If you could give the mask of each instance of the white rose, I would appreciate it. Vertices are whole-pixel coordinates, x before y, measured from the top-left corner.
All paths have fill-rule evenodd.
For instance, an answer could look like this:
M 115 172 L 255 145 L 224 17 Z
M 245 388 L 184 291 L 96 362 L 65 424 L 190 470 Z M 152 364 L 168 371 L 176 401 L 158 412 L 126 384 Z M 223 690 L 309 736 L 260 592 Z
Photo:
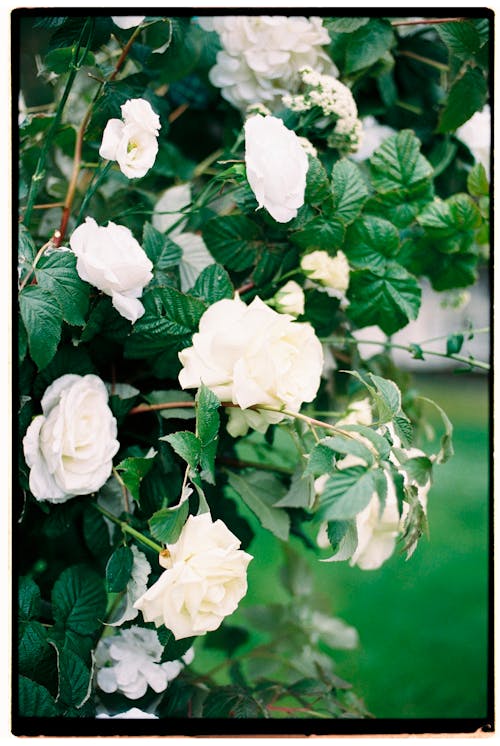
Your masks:
M 132 708 L 127 711 L 113 715 L 111 715 L 105 712 L 101 712 L 95 716 L 98 719 L 107 719 L 105 718 L 114 719 L 158 719 L 157 715 L 143 711 L 137 708 Z
M 153 622 L 157 627 L 163 624 L 172 632 L 177 640 L 201 634 L 217 629 L 225 617 L 233 613 L 247 590 L 247 567 L 252 557 L 240 549 L 240 542 L 219 519 L 213 522 L 209 512 L 196 516 L 190 515 L 176 543 L 168 546 L 168 556 L 160 556 L 160 564 L 167 569 L 158 580 L 134 605 L 140 609 L 146 622 Z
M 272 304 L 279 313 L 287 313 L 298 317 L 304 313 L 305 302 L 305 298 L 303 290 L 297 282 L 290 280 L 274 296 Z
M 112 16 L 113 23 L 119 27 L 123 29 L 128 29 L 137 26 L 141 24 L 145 17 L 146 16 Z
M 372 412 L 370 400 L 369 398 L 363 398 L 363 399 L 350 402 L 348 406 L 346 415 L 340 420 L 336 424 L 337 427 L 341 427 L 344 425 L 361 425 L 368 426 L 372 424 Z M 358 434 L 352 433 L 353 437 Z
M 387 493 L 384 508 L 380 513 L 381 504 L 378 496 L 375 492 L 365 509 L 356 516 L 356 524 L 358 540 L 358 545 L 350 560 L 350 565 L 357 565 L 364 570 L 371 570 L 379 568 L 393 553 L 396 545 L 396 541 L 400 530 L 400 519 L 395 488 L 392 480 L 386 473 Z
M 220 87 L 222 96 L 237 108 L 244 110 L 249 104 L 263 103 L 271 109 L 280 108 L 282 95 L 297 91 L 301 83 L 299 72 L 306 64 L 322 72 L 336 74 L 337 69 L 323 47 L 330 43 L 329 34 L 319 17 L 282 16 L 276 15 L 248 16 L 227 16 L 199 18 L 198 23 L 207 31 L 215 30 L 220 38 L 222 49 L 217 54 L 217 63 L 210 71 L 209 78 L 213 85 Z
M 116 439 L 117 426 L 108 404 L 108 395 L 104 383 L 95 375 L 81 376 L 67 373 L 54 381 L 46 390 L 41 402 L 43 414 L 35 417 L 29 427 L 23 440 L 23 445 L 26 462 L 30 469 L 29 483 L 31 492 L 36 499 L 62 503 L 75 496 L 92 493 L 100 488 L 111 474 L 113 457 L 119 449 L 119 443 Z
M 282 120 L 272 116 L 255 115 L 247 119 L 244 127 L 245 135 L 245 157 L 247 177 L 249 184 L 257 199 L 259 208 L 264 206 L 275 220 L 282 223 L 288 222 L 296 216 L 299 208 L 303 205 L 306 185 L 306 176 L 309 164 L 307 155 L 301 145 L 298 136 L 283 124 Z
M 122 316 L 134 323 L 144 312 L 144 307 L 138 299 L 142 294 L 144 286 L 152 279 L 152 271 L 153 265 L 142 248 L 128 228 L 111 222 L 106 227 L 98 225 L 94 219 L 87 217 L 85 223 L 79 226 L 73 233 L 70 240 L 70 246 L 77 258 L 76 269 L 81 279 L 90 283 L 111 297 L 113 305 Z
M 349 283 L 349 265 L 345 254 L 339 250 L 335 257 L 331 257 L 326 251 L 317 250 L 307 254 L 301 259 L 301 267 L 309 279 L 318 281 L 327 287 L 342 293 L 347 290 Z
M 160 119 L 146 100 L 142 99 L 131 99 L 121 106 L 123 121 L 115 118 L 109 120 L 106 125 L 99 153 L 105 159 L 117 161 L 122 172 L 129 178 L 138 178 L 144 176 L 154 164 L 158 150 L 158 144 L 157 139 L 160 127 Z
M 168 683 L 177 677 L 185 665 L 180 661 L 171 661 L 160 663 L 163 648 L 155 631 L 137 626 L 133 626 L 128 629 L 122 630 L 116 636 L 101 638 L 94 653 L 97 673 L 97 683 L 100 689 L 107 693 L 120 692 L 130 699 L 139 699 L 145 694 L 149 686 L 157 693 L 163 692 L 167 687 Z
M 182 388 L 197 388 L 203 383 L 213 391 L 220 400 L 237 405 L 240 409 L 230 409 L 229 432 L 234 436 L 244 434 L 249 426 L 264 432 L 269 424 L 281 421 L 284 415 L 279 412 L 247 409 L 251 407 L 266 406 L 298 412 L 303 402 L 312 401 L 318 390 L 323 362 L 322 346 L 309 323 L 298 322 L 290 315 L 277 313 L 257 297 L 248 306 L 238 297 L 219 301 L 210 306 L 200 319 L 199 331 L 193 337 L 193 344 L 178 354 L 183 367 L 178 377 Z

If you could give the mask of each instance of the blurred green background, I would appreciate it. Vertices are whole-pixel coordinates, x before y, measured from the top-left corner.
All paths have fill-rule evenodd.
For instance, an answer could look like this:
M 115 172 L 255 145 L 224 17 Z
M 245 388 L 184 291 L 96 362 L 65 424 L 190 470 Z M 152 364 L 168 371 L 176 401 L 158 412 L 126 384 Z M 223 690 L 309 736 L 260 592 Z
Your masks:
M 321 563 L 311 558 L 317 591 L 329 599 L 331 613 L 357 628 L 361 640 L 358 649 L 334 652 L 337 674 L 351 683 L 356 694 L 363 699 L 368 710 L 377 718 L 483 718 L 487 716 L 488 677 L 489 561 L 489 392 L 486 376 L 435 375 L 415 377 L 415 388 L 444 408 L 453 423 L 455 455 L 449 462 L 435 468 L 435 480 L 429 496 L 429 537 L 423 537 L 414 555 L 407 561 L 397 552 L 377 571 L 363 571 L 346 563 Z M 284 598 L 278 572 L 282 560 L 280 544 L 269 532 L 263 532 L 249 548 L 254 557 L 249 569 L 249 590 L 244 604 L 278 602 Z M 198 650 L 195 661 L 197 670 L 207 670 L 221 660 L 215 650 Z M 238 611 L 230 621 L 240 623 Z

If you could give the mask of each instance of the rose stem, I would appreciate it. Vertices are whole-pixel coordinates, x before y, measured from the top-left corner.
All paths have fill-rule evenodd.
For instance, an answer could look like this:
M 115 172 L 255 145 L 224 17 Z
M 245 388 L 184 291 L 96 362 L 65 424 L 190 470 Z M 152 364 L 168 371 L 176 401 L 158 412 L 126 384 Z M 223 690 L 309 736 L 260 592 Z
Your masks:
M 96 503 L 91 503 L 95 508 L 107 518 L 115 523 L 120 527 L 122 531 L 129 534 L 159 554 L 163 551 L 163 547 L 147 537 L 132 527 L 127 523 L 105 509 Z

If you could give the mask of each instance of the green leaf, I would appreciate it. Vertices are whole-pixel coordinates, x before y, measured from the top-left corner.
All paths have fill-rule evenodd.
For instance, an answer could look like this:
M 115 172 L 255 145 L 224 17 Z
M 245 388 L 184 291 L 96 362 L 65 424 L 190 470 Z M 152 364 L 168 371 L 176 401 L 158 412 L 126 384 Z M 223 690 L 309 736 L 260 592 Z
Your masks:
M 125 589 L 130 578 L 133 564 L 133 554 L 129 546 L 119 546 L 113 553 L 109 559 L 106 566 L 106 587 L 108 592 L 115 593 L 119 593 Z
M 99 576 L 87 565 L 75 565 L 63 571 L 54 585 L 52 592 L 52 603 L 54 619 L 57 623 L 74 632 L 84 635 L 91 634 L 98 630 L 105 618 L 106 606 L 106 597 L 103 582 Z
M 420 142 L 416 137 L 413 131 L 407 129 L 401 131 L 385 140 L 382 144 L 373 154 L 370 159 L 372 182 L 377 192 L 385 193 L 401 189 L 408 189 L 422 181 L 430 179 L 433 173 L 432 166 L 420 152 Z
M 313 503 L 315 494 L 314 489 L 314 479 L 311 473 L 307 473 L 303 472 L 302 468 L 298 468 L 292 476 L 291 484 L 289 490 L 279 501 L 273 505 L 278 508 L 287 507 L 309 509 Z M 332 456 L 330 452 L 330 461 L 332 461 Z M 311 465 L 309 461 L 308 467 Z
M 350 454 L 355 456 L 364 460 L 368 466 L 372 466 L 374 459 L 373 455 L 368 447 L 353 437 L 347 437 L 339 434 L 321 439 L 320 444 L 323 445 L 340 454 Z
M 416 481 L 419 485 L 424 486 L 430 479 L 432 471 L 432 462 L 428 457 L 424 456 L 412 457 L 403 463 L 402 467 L 412 481 Z
M 85 322 L 85 316 L 88 310 L 90 286 L 81 280 L 76 269 L 76 256 L 70 252 L 57 252 L 44 257 L 39 263 L 35 271 L 36 278 L 39 286 L 52 294 L 59 304 L 61 308 L 63 319 L 72 325 L 83 326 Z
M 20 262 L 31 266 L 36 255 L 37 251 L 34 241 L 27 228 L 21 223 L 18 228 L 19 232 L 18 239 L 19 244 L 18 247 L 18 254 Z
M 35 582 L 29 577 L 21 577 L 19 580 L 18 594 L 19 612 L 19 618 L 22 620 L 29 620 L 35 618 L 38 614 L 40 602 L 40 590 Z
M 489 184 L 485 169 L 482 163 L 477 162 L 469 173 L 467 179 L 467 187 L 470 194 L 475 197 L 488 196 L 489 194 Z
M 402 443 L 403 447 L 407 448 L 411 447 L 413 440 L 413 427 L 410 420 L 404 414 L 398 414 L 393 419 L 393 423 L 396 435 L 399 437 Z
M 361 466 L 357 466 L 336 471 L 328 480 L 320 497 L 320 503 L 319 514 L 323 520 L 347 520 L 353 518 L 367 506 L 372 496 L 374 489 L 374 480 L 372 472 Z
M 388 22 L 376 19 L 370 21 L 350 34 L 347 41 L 345 62 L 346 60 L 345 74 L 349 75 L 371 66 L 386 54 L 395 42 L 395 37 L 391 27 Z
M 315 205 L 324 201 L 330 194 L 330 184 L 327 173 L 319 158 L 309 155 L 308 156 L 309 165 L 306 176 L 305 202 L 311 205 Z
M 142 247 L 154 266 L 155 270 L 164 271 L 170 269 L 178 264 L 182 256 L 182 249 L 167 236 L 160 232 L 149 223 L 144 223 Z
M 148 523 L 150 531 L 153 537 L 161 543 L 172 544 L 176 542 L 187 519 L 189 511 L 189 504 L 186 499 L 183 503 L 173 508 L 163 508 L 153 514 Z
M 384 459 L 387 458 L 390 452 L 390 446 L 387 440 L 377 432 L 368 426 L 351 424 L 349 425 L 342 425 L 342 430 L 349 432 L 354 432 L 369 440 L 375 448 L 380 458 Z M 375 393 L 372 388 L 372 394 Z
M 120 472 L 121 478 L 132 495 L 137 502 L 140 498 L 140 483 L 153 466 L 156 452 L 144 457 L 129 457 L 120 462 L 115 469 Z
M 195 417 L 194 397 L 187 392 L 174 390 L 164 391 L 160 390 L 148 393 L 143 395 L 147 402 L 151 404 L 167 403 L 184 402 L 188 402 L 192 403 L 192 407 L 184 407 L 158 410 L 157 414 L 165 419 L 191 419 Z
M 67 72 L 73 57 L 73 47 L 60 47 L 62 48 L 52 50 L 47 53 L 44 58 L 44 64 L 47 69 L 57 74 L 59 74 Z M 85 65 L 90 66 L 95 66 L 95 56 L 90 52 L 88 52 L 85 61 Z
M 356 521 L 351 520 L 346 521 L 329 521 L 327 524 L 327 535 L 333 551 L 333 555 L 327 561 L 343 561 L 349 559 L 354 553 L 357 547 L 358 541 Z
M 334 218 L 327 218 L 319 214 L 318 216 L 307 222 L 302 229 L 290 234 L 291 240 L 302 249 L 307 250 L 319 249 L 320 250 L 331 250 L 334 254 L 343 243 L 345 230 L 343 222 Z
M 310 453 L 306 468 L 303 474 L 311 474 L 316 477 L 325 474 L 331 473 L 334 467 L 335 461 L 334 455 L 331 448 L 321 443 L 317 443 Z
M 441 23 L 435 25 L 436 30 L 441 38 L 448 48 L 450 52 L 462 60 L 468 60 L 478 54 L 480 50 L 488 40 L 489 25 L 486 19 L 468 19 L 458 22 Z M 482 29 L 482 24 L 486 20 L 486 28 Z
M 462 76 L 455 80 L 450 89 L 445 106 L 440 115 L 437 131 L 442 133 L 453 131 L 469 120 L 475 112 L 480 111 L 486 103 L 488 92 L 488 85 L 484 76 L 477 68 L 468 66 Z
M 163 650 L 160 662 L 163 663 L 169 661 L 173 661 L 181 659 L 183 655 L 187 652 L 192 645 L 195 639 L 194 637 L 184 638 L 178 641 L 175 638 L 172 632 L 163 626 L 156 630 L 160 642 L 164 649 Z
M 172 34 L 169 46 L 162 54 L 152 54 L 148 61 L 149 66 L 153 66 L 159 71 L 161 83 L 170 83 L 181 79 L 188 75 L 195 67 L 201 55 L 204 33 L 201 28 L 186 18 L 172 17 L 170 20 L 172 28 Z
M 69 648 L 65 647 L 59 653 L 59 701 L 67 706 L 72 706 L 78 709 L 90 698 L 92 684 L 91 672 L 86 666 L 80 657 Z
M 260 229 L 252 220 L 243 215 L 231 215 L 213 218 L 206 223 L 203 229 L 203 238 L 208 249 L 217 262 L 229 269 L 237 271 L 248 269 L 254 264 L 257 257 L 257 248 L 265 240 Z
M 42 624 L 36 621 L 29 621 L 31 622 L 20 623 L 19 628 L 18 664 L 20 673 L 33 676 L 35 671 L 39 666 L 50 654 L 50 647 L 47 640 L 47 633 Z
M 348 316 L 357 324 L 362 327 L 376 324 L 388 335 L 392 334 L 412 320 L 416 319 L 419 311 L 421 298 L 421 289 L 417 280 L 397 262 L 387 261 L 384 267 L 373 270 L 362 270 L 351 273 L 350 284 L 348 295 L 350 305 L 347 310 Z
M 207 635 L 204 641 L 204 648 L 220 650 L 232 658 L 234 652 L 248 641 L 250 637 L 249 631 L 244 627 L 237 626 L 224 623 L 221 627 Z
M 384 218 L 392 223 L 398 228 L 404 228 L 411 224 L 424 207 L 434 198 L 434 187 L 432 182 L 423 181 L 408 189 L 403 188 L 388 192 L 374 194 L 366 204 L 364 212 Z
M 175 335 L 183 335 L 196 331 L 201 317 L 205 311 L 207 307 L 205 303 L 191 295 L 182 293 L 176 289 L 168 287 L 160 290 L 154 291 L 160 302 L 162 310 L 168 323 L 167 328 L 169 333 Z
M 20 313 L 26 329 L 30 354 L 39 369 L 43 368 L 51 361 L 55 354 L 61 337 L 62 312 L 58 303 L 52 294 L 37 286 L 26 286 L 20 294 Z
M 370 21 L 370 17 L 356 17 L 350 18 L 330 18 L 324 19 L 323 24 L 329 31 L 333 31 L 337 33 L 351 33 L 364 26 Z
M 180 431 L 160 438 L 160 440 L 164 440 L 168 442 L 179 456 L 186 461 L 193 470 L 196 470 L 200 459 L 202 444 L 198 437 L 193 433 L 189 431 Z
M 439 413 L 444 429 L 444 433 L 441 438 L 441 447 L 436 457 L 437 463 L 444 463 L 450 459 L 454 454 L 454 450 L 452 441 L 453 429 L 453 425 L 444 411 L 436 402 L 426 397 L 419 396 L 418 400 L 422 401 L 432 406 Z
M 401 393 L 398 386 L 394 382 L 371 373 L 368 373 L 368 376 L 374 385 L 376 390 L 373 394 L 374 400 L 378 408 L 378 418 L 381 423 L 391 420 L 393 416 L 399 413 L 401 409 Z
M 101 562 L 105 562 L 110 552 L 110 541 L 108 528 L 102 515 L 94 510 L 86 510 L 83 514 L 83 535 L 87 546 L 95 557 Z
M 58 711 L 55 702 L 53 698 L 45 687 L 24 676 L 19 676 L 19 690 L 18 694 L 19 700 L 19 715 L 22 717 L 57 717 Z
M 368 195 L 368 190 L 360 170 L 358 166 L 348 159 L 343 158 L 334 165 L 332 172 L 332 186 L 335 216 L 348 225 L 354 221 L 359 215 Z
M 284 545 L 285 562 L 280 571 L 280 577 L 285 588 L 292 597 L 306 596 L 311 595 L 314 585 L 314 577 L 310 565 L 303 555 L 292 549 L 290 544 Z
M 201 299 L 210 305 L 220 300 L 234 297 L 234 288 L 227 272 L 220 264 L 211 264 L 200 273 L 193 287 L 190 291 L 190 294 Z
M 476 204 L 469 195 L 460 193 L 452 196 L 445 201 L 437 198 L 424 209 L 417 219 L 418 223 L 425 228 L 427 233 L 430 237 L 439 239 L 439 250 L 444 253 L 452 253 L 466 251 L 474 241 L 474 230 L 480 226 L 482 221 L 479 209 Z
M 215 485 L 215 460 L 218 443 L 218 434 L 220 423 L 219 409 L 220 403 L 217 397 L 212 391 L 202 384 L 197 393 L 196 398 L 196 423 L 197 431 L 201 444 L 200 462 L 202 470 L 201 474 L 202 478 Z
M 280 539 L 287 541 L 290 527 L 290 518 L 284 509 L 274 507 L 276 502 L 283 497 L 285 489 L 281 482 L 273 475 L 260 472 L 248 473 L 245 478 L 231 472 L 227 472 L 229 484 L 240 496 L 249 509 L 257 516 L 263 527 L 267 529 Z
M 463 334 L 452 334 L 447 337 L 446 344 L 446 354 L 450 355 L 459 353 L 463 345 L 464 339 Z
M 344 250 L 351 265 L 357 269 L 374 269 L 383 268 L 386 263 L 386 258 L 392 257 L 399 252 L 399 234 L 395 227 L 388 221 L 377 217 L 365 216 L 348 229 Z

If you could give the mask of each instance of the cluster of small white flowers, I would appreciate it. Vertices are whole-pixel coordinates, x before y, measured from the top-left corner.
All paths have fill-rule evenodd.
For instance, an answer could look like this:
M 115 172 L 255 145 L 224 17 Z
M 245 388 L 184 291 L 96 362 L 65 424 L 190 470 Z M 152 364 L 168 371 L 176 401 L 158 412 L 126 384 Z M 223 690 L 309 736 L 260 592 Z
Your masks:
M 221 89 L 222 96 L 236 107 L 244 110 L 251 103 L 262 102 L 272 110 L 281 107 L 283 94 L 298 91 L 301 82 L 299 70 L 306 65 L 326 73 L 337 74 L 336 68 L 323 48 L 331 41 L 320 17 L 280 16 L 265 16 L 228 16 L 201 18 L 197 21 L 204 30 L 218 32 L 223 49 L 217 53 L 217 64 L 211 69 L 209 77 L 212 84 Z
M 107 693 L 120 692 L 130 699 L 138 699 L 145 694 L 149 685 L 157 693 L 164 691 L 170 681 L 176 678 L 184 667 L 192 661 L 193 655 L 192 649 L 187 652 L 181 660 L 160 663 L 163 647 L 160 642 L 156 631 L 132 625 L 129 629 L 122 630 L 117 635 L 101 639 L 96 647 L 95 656 L 97 675 L 97 683 L 100 689 Z
M 283 97 L 283 104 L 293 111 L 298 112 L 308 111 L 315 107 L 320 107 L 325 117 L 333 116 L 337 118 L 333 135 L 338 141 L 339 146 L 347 147 L 350 151 L 355 152 L 359 147 L 361 143 L 363 128 L 362 124 L 358 117 L 357 107 L 353 95 L 348 87 L 332 75 L 325 74 L 306 66 L 300 72 L 303 84 L 306 88 L 305 93 L 295 94 L 286 93 Z M 329 123 L 321 119 L 316 125 L 323 128 Z

